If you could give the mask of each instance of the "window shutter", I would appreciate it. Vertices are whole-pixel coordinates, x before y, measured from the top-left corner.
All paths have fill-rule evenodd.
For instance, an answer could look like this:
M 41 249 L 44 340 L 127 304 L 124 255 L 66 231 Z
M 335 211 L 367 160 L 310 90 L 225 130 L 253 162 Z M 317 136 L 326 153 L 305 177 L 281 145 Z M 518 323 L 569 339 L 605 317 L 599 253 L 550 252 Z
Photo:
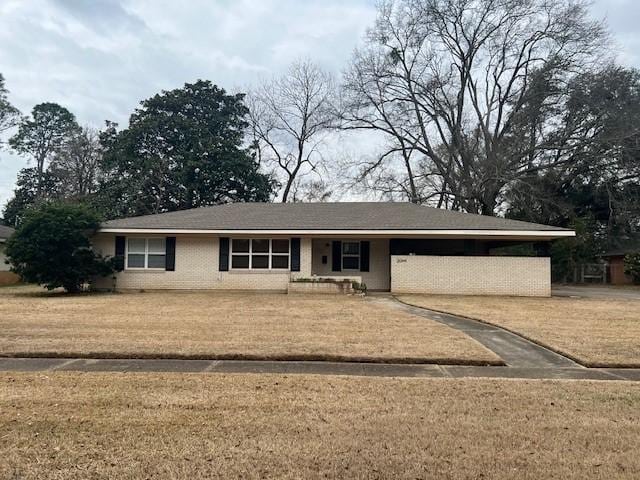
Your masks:
M 122 236 L 115 236 L 115 262 L 116 270 L 123 270 L 125 265 L 125 247 L 126 237 Z
M 341 266 L 342 262 L 342 241 L 332 241 L 332 271 L 336 272 L 340 272 L 342 270 Z
M 176 237 L 166 237 L 166 241 L 165 264 L 165 271 L 175 271 L 175 263 L 176 241 Z
M 369 272 L 370 258 L 370 241 L 362 241 L 360 244 L 360 272 Z
M 291 271 L 298 272 L 300 271 L 300 238 L 291 238 L 290 244 L 291 252 Z
M 220 237 L 219 242 L 219 271 L 229 271 L 229 237 Z

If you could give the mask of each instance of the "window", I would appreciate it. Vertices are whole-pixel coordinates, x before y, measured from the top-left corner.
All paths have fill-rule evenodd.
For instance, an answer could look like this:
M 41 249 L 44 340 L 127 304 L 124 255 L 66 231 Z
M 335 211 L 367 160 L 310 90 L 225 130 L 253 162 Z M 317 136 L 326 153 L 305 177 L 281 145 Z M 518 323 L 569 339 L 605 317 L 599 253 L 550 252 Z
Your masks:
M 250 264 L 249 262 L 250 242 L 249 240 L 241 239 L 232 239 L 232 268 L 244 269 L 248 269 Z
M 271 263 L 272 261 L 271 269 L 289 269 L 289 240 L 285 239 L 277 239 L 275 240 L 271 240 Z
M 126 269 L 165 269 L 166 265 L 166 242 L 165 238 L 128 238 L 127 241 Z
M 290 248 L 288 239 L 232 239 L 231 244 L 231 269 L 251 269 L 256 270 L 285 269 L 289 269 L 289 254 Z
M 360 242 L 343 242 L 342 247 L 342 266 L 343 270 L 359 270 L 360 266 Z

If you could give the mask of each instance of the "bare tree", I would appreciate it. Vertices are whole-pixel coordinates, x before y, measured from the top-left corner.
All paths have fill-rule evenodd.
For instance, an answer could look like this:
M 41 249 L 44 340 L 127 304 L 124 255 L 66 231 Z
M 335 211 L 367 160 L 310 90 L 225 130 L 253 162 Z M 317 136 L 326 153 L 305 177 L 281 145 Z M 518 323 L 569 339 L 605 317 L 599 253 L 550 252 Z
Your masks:
M 294 182 L 290 191 L 290 197 L 292 202 L 327 202 L 332 196 L 333 192 L 327 184 L 326 182 L 321 179 L 316 181 L 312 180 L 308 181 L 302 181 L 299 179 Z
M 342 117 L 344 128 L 381 130 L 390 138 L 392 147 L 369 166 L 372 172 L 393 157 L 403 162 L 411 201 L 424 201 L 415 184 L 417 178 L 430 179 L 438 197 L 437 205 L 488 215 L 494 214 L 506 186 L 532 170 L 549 166 L 548 150 L 558 148 L 558 137 L 549 138 L 549 128 L 562 114 L 557 108 L 566 93 L 564 86 L 576 74 L 588 70 L 606 41 L 606 34 L 601 24 L 590 19 L 587 2 L 582 0 L 400 0 L 381 2 L 375 26 L 368 33 L 366 46 L 357 52 L 345 77 Z
M 325 136 L 331 127 L 333 120 L 332 102 L 335 92 L 334 80 L 330 74 L 308 61 L 298 61 L 291 65 L 284 75 L 265 82 L 256 89 L 248 94 L 247 101 L 251 129 L 258 152 L 258 158 L 261 163 L 275 168 L 281 178 L 284 177 L 284 187 L 282 195 L 282 202 L 288 202 L 294 184 L 300 177 L 312 172 L 319 172 L 323 159 L 320 149 Z
M 60 179 L 64 190 L 64 196 L 70 198 L 83 198 L 96 192 L 100 177 L 100 167 L 102 155 L 102 149 L 97 131 L 89 127 L 85 127 L 69 137 L 55 154 L 48 169 Z
M 18 125 L 20 120 L 20 111 L 10 103 L 8 99 L 8 91 L 5 86 L 4 82 L 4 78 L 2 74 L 0 74 L 0 134 L 1 135 L 8 130 Z M 0 149 L 3 145 L 3 138 L 0 136 Z

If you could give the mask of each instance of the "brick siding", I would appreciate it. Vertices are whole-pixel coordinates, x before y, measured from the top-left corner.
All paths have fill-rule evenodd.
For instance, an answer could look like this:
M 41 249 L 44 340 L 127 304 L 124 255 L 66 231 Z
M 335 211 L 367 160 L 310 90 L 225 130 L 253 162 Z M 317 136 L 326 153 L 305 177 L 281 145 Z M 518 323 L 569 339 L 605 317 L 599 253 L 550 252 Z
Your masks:
M 115 286 L 112 278 L 104 278 L 96 280 L 95 289 L 145 289 L 149 290 L 160 289 L 213 289 L 236 290 L 261 290 L 286 291 L 291 277 L 309 277 L 311 273 L 311 239 L 301 239 L 301 272 L 277 271 L 237 271 L 219 272 L 219 238 L 215 236 L 201 235 L 196 236 L 176 235 L 176 250 L 175 271 L 153 270 L 127 270 L 116 274 Z M 103 255 L 113 256 L 115 252 L 115 234 L 98 234 L 92 241 L 95 250 Z M 144 238 L 145 234 L 138 236 Z
M 372 239 L 371 243 L 370 272 L 356 272 L 371 290 L 391 290 L 398 293 L 433 293 L 452 294 L 544 296 L 550 295 L 550 266 L 548 258 L 514 257 L 389 256 L 389 242 L 385 239 Z M 195 289 L 245 290 L 269 290 L 285 292 L 291 278 L 308 278 L 314 275 L 336 275 L 331 270 L 331 248 L 323 253 L 329 240 L 321 239 L 301 238 L 300 253 L 301 272 L 277 271 L 219 271 L 219 238 L 212 235 L 177 235 L 175 271 L 153 270 L 130 270 L 118 273 L 115 282 L 110 278 L 98 279 L 94 286 L 99 289 Z M 105 256 L 113 256 L 115 251 L 115 234 L 99 234 L 93 238 L 94 249 Z M 324 266 L 321 262 L 322 255 L 328 255 L 328 262 Z
M 509 257 L 487 256 L 391 256 L 391 292 L 400 293 L 483 295 L 540 296 L 551 296 L 550 274 L 550 259 L 545 257 Z

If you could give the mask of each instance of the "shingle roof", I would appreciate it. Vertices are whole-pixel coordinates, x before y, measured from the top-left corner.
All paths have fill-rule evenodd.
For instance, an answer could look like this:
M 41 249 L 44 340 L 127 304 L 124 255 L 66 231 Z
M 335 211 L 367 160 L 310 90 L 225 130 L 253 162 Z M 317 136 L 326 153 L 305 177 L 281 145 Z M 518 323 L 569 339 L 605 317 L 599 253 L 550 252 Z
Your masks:
M 557 227 L 500 218 L 469 214 L 406 203 L 354 202 L 339 203 L 237 203 L 108 221 L 103 224 L 101 228 L 189 230 L 390 230 L 505 230 L 530 231 L 568 231 Z
M 6 240 L 8 238 L 14 233 L 14 229 L 6 226 L 0 225 L 0 241 Z

